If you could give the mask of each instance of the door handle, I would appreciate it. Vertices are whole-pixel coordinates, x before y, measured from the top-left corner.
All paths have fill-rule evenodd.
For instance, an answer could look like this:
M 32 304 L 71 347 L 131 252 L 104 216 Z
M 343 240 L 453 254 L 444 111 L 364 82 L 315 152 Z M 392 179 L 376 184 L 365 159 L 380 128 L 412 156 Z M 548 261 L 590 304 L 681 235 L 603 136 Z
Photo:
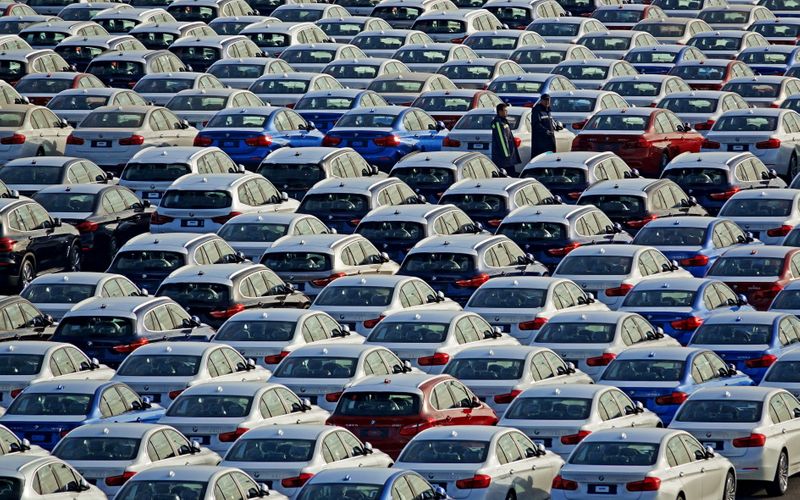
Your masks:
M 784 434 L 788 431 L 784 428 L 781 432 Z
M 448 415 L 449 416 L 446 416 L 445 420 L 447 421 L 451 421 L 452 419 L 452 417 Z
M 705 468 L 701 468 L 700 471 L 702 473 L 706 472 L 705 471 Z
M 684 477 L 685 473 L 681 471 L 679 474 L 679 477 Z

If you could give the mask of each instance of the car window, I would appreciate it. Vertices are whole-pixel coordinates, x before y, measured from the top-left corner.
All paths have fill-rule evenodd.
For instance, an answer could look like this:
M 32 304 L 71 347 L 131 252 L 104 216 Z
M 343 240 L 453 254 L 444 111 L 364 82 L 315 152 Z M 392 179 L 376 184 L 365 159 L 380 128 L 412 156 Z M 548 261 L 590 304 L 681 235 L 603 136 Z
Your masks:
M 783 398 L 779 395 L 775 395 L 770 398 L 769 405 L 769 413 L 772 420 L 775 424 L 789 420 L 793 418 Z
M 446 382 L 441 382 L 433 389 L 431 397 L 431 405 L 438 410 L 443 410 L 453 408 L 455 403 L 452 395 L 447 388 Z
M 364 360 L 364 365 L 367 375 L 386 375 L 390 373 L 390 371 L 386 366 L 383 361 L 378 351 L 369 353 Z
M 601 417 L 604 420 L 614 419 L 623 416 L 623 410 L 620 408 L 612 394 L 611 391 L 607 391 L 600 396 L 599 401 L 599 410 Z
M 328 452 L 331 458 L 330 462 L 339 461 L 348 458 L 348 453 L 337 432 L 334 432 L 325 437 L 323 441 L 323 446 Z
M 679 436 L 675 436 L 668 441 L 667 446 L 667 457 L 669 465 L 672 467 L 683 465 L 691 462 L 692 460 L 686 448 L 682 442 Z
M 697 441 L 694 437 L 686 435 L 682 435 L 678 437 L 680 437 L 681 441 L 687 449 L 689 456 L 692 461 L 703 460 L 705 459 L 705 451 L 701 444 Z
M 267 390 L 262 397 L 260 407 L 262 414 L 265 418 L 275 417 L 285 415 L 287 411 L 283 404 L 279 395 L 276 390 Z
M 225 375 L 232 373 L 234 370 L 220 349 L 216 349 L 209 355 L 208 362 L 208 367 L 210 374 L 214 377 Z
M 215 500 L 245 500 L 230 472 L 219 477 L 214 488 L 214 492 Z
M 509 433 L 502 436 L 498 439 L 496 448 L 499 462 L 503 464 L 520 460 L 524 458 L 523 454 L 517 446 L 513 438 L 510 433 Z
M 542 353 L 537 353 L 539 354 L 534 355 L 531 363 L 532 371 L 533 375 L 536 380 L 543 380 L 548 378 L 552 378 L 555 374 L 552 368 Z
M 106 418 L 120 415 L 128 411 L 119 393 L 112 387 L 110 387 L 103 392 L 100 402 L 101 415 Z
M 50 368 L 54 375 L 63 375 L 78 372 L 79 368 L 75 366 L 65 349 L 67 348 L 61 348 L 53 351 L 50 363 Z

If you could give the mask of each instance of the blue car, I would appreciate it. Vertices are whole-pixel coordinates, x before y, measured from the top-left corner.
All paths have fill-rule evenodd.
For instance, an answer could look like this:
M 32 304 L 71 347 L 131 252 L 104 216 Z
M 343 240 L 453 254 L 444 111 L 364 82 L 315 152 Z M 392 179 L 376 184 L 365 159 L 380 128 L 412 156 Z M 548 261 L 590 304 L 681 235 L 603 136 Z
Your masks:
M 73 429 L 86 424 L 125 422 L 155 423 L 165 414 L 165 409 L 143 399 L 126 384 L 113 381 L 85 380 L 61 380 L 30 385 L 14 399 L 7 411 L 0 419 L 0 424 L 5 425 L 21 439 L 28 439 L 31 443 L 51 451 L 61 438 Z
M 776 312 L 754 312 L 714 314 L 696 330 L 689 343 L 689 347 L 698 347 L 714 350 L 726 363 L 733 364 L 757 383 L 761 381 L 767 370 L 783 353 L 800 347 L 800 338 L 795 334 L 795 330 L 800 331 L 800 320 L 792 314 Z
M 618 310 L 638 313 L 643 316 L 654 326 L 663 328 L 664 332 L 674 338 L 683 345 L 687 344 L 693 332 L 712 314 L 723 312 L 753 311 L 752 307 L 748 306 L 745 296 L 739 296 L 722 281 L 700 278 L 671 278 L 665 280 L 653 279 L 641 281 L 629 291 Z
M 351 89 L 335 89 L 333 90 L 320 90 L 307 92 L 297 103 L 293 109 L 309 122 L 313 122 L 317 129 L 326 134 L 348 110 L 369 107 L 390 105 L 381 95 L 371 90 Z
M 633 239 L 633 244 L 653 246 L 658 249 L 669 259 L 677 261 L 679 265 L 696 277 L 704 277 L 716 260 L 729 249 L 746 245 L 762 245 L 760 241 L 753 238 L 751 234 L 745 232 L 733 221 L 712 217 L 672 217 L 653 220 L 641 229 Z
M 229 108 L 216 113 L 203 130 L 195 138 L 194 145 L 203 147 L 214 146 L 219 147 L 237 163 L 253 171 L 270 152 L 283 147 L 309 147 L 318 146 L 322 143 L 323 134 L 296 112 L 282 107 L 265 106 L 256 108 Z
M 680 347 L 652 348 L 629 349 L 619 354 L 603 373 L 597 383 L 615 386 L 623 391 L 635 401 L 640 401 L 645 407 L 658 415 L 665 426 L 670 423 L 680 405 L 694 392 L 702 388 L 732 386 L 753 386 L 753 380 L 745 374 L 729 366 L 714 352 L 707 349 Z
M 521 75 L 512 75 L 500 76 L 492 80 L 488 86 L 488 90 L 495 93 L 502 101 L 511 106 L 533 107 L 539 99 L 542 94 L 548 94 L 557 90 L 576 90 L 574 84 L 565 76 L 546 73 L 529 73 Z
M 748 65 L 757 75 L 771 75 L 780 76 L 785 74 L 788 68 L 800 62 L 800 47 L 792 45 L 770 45 L 768 46 L 753 47 L 742 50 L 738 55 L 737 59 L 742 61 Z
M 701 60 L 706 58 L 701 51 L 694 47 L 685 45 L 668 44 L 653 46 L 637 47 L 630 49 L 622 59 L 632 64 L 631 65 L 641 74 L 659 74 L 666 75 L 676 64 L 686 61 Z
M 437 122 L 426 112 L 419 108 L 398 106 L 382 106 L 348 110 L 324 137 L 322 145 L 328 147 L 350 147 L 360 153 L 367 162 L 387 171 L 403 156 L 416 151 L 439 151 L 442 147 L 442 142 L 449 131 L 442 122 Z

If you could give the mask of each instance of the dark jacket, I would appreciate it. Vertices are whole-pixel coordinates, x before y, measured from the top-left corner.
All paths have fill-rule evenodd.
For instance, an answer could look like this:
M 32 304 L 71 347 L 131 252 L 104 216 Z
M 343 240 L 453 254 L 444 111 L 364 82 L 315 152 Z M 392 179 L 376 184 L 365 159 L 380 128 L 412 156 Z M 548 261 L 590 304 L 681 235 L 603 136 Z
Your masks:
M 556 152 L 555 129 L 555 123 L 550 112 L 541 103 L 537 103 L 532 110 L 531 117 L 532 135 L 531 156 L 532 158 L 544 152 Z
M 505 169 L 509 172 L 513 172 L 516 164 L 520 163 L 521 160 L 508 120 L 499 116 L 495 116 L 491 123 L 492 151 L 492 161 L 500 168 Z

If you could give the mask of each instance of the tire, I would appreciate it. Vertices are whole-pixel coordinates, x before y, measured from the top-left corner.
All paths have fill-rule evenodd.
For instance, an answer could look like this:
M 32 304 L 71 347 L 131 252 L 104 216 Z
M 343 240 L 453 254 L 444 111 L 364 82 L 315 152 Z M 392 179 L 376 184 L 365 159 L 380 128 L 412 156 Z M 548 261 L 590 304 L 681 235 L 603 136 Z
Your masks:
M 67 261 L 65 267 L 66 271 L 75 272 L 81 271 L 82 264 L 82 260 L 81 249 L 78 243 L 74 243 L 71 247 L 67 255 Z
M 728 471 L 724 484 L 722 500 L 736 500 L 736 482 L 735 477 L 732 471 Z
M 797 156 L 794 152 L 790 159 L 787 170 L 787 178 L 788 178 L 787 182 L 791 182 L 797 175 L 800 170 L 798 167 L 798 160 Z
M 788 461 L 788 456 L 786 450 L 781 450 L 776 467 L 775 479 L 766 486 L 766 490 L 769 496 L 777 497 L 778 496 L 784 496 L 788 489 L 789 472 Z
M 18 286 L 21 290 L 28 283 L 33 280 L 36 276 L 36 268 L 35 263 L 32 257 L 26 256 L 21 263 L 18 278 Z
M 514 490 L 510 490 L 505 497 L 505 500 L 517 500 L 517 498 L 516 494 Z

